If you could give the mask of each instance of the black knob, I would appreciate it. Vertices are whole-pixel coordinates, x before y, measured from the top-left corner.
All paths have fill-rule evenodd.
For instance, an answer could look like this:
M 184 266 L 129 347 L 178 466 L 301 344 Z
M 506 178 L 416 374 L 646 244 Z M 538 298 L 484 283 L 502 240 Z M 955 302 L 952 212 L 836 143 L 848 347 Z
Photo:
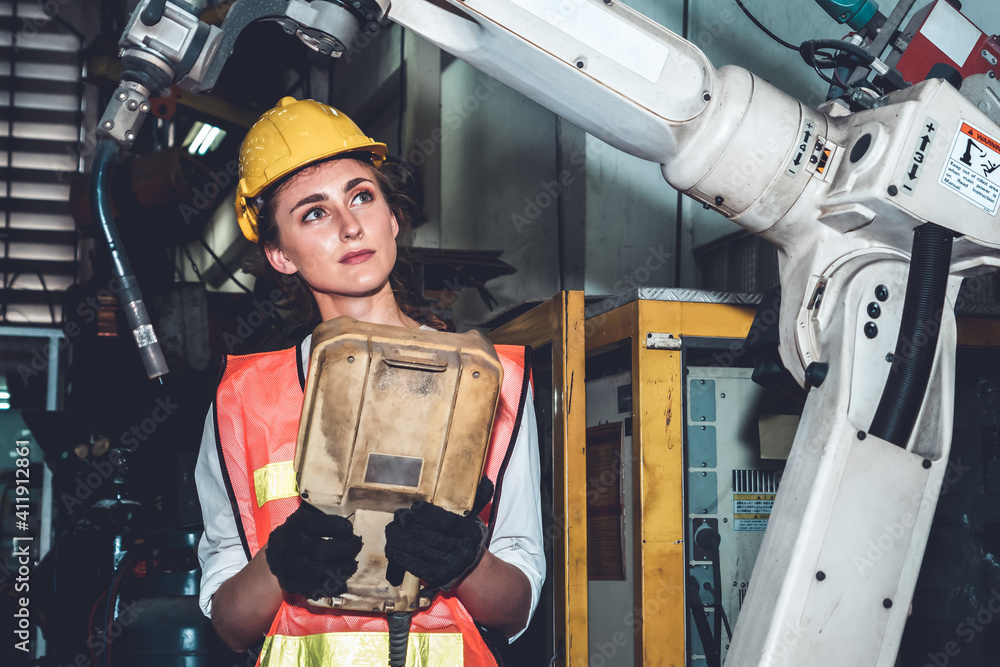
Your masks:
M 830 366 L 826 363 L 820 362 L 812 362 L 807 368 L 805 372 L 805 377 L 809 385 L 813 387 L 818 387 L 822 384 L 826 377 Z

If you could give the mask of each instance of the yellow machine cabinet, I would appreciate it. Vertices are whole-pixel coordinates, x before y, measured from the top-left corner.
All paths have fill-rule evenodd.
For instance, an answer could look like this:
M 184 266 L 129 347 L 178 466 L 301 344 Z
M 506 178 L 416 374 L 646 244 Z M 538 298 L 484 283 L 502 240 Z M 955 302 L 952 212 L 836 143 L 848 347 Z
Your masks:
M 489 336 L 495 342 L 531 345 L 542 360 L 535 373 L 540 430 L 551 420 L 552 438 L 543 442 L 543 463 L 551 461 L 551 507 L 542 510 L 551 520 L 546 527 L 552 600 L 541 600 L 537 614 L 545 614 L 547 658 L 556 655 L 556 664 L 598 667 L 671 665 L 697 667 L 709 665 L 712 650 L 724 661 L 730 628 L 736 623 L 794 432 L 803 394 L 792 382 L 755 383 L 754 356 L 764 369 L 775 360 L 744 348 L 757 312 L 762 323 L 777 321 L 777 306 L 760 303 L 760 296 L 693 290 L 639 288 L 606 300 L 585 298 L 581 292 L 564 292 L 502 325 Z M 997 318 L 959 317 L 959 349 L 994 349 L 1000 342 Z

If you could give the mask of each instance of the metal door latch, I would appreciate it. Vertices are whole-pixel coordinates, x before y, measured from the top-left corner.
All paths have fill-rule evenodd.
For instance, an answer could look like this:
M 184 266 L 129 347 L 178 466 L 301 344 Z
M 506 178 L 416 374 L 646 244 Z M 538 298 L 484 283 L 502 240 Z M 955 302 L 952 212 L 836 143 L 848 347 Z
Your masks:
M 682 344 L 682 340 L 669 333 L 647 333 L 646 340 L 646 349 L 671 350 L 681 350 Z

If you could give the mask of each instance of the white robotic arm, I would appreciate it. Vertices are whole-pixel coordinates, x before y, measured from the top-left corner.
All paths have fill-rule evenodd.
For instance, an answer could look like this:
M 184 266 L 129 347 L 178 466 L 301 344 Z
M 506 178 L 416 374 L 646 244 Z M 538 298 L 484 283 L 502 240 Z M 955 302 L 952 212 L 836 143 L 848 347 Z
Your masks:
M 948 456 L 951 435 L 955 333 L 954 304 L 962 277 L 1000 265 L 1000 191 L 978 160 L 979 152 L 1000 154 L 1000 128 L 949 84 L 936 79 L 884 96 L 870 109 L 852 114 L 836 105 L 815 111 L 738 66 L 716 70 L 696 46 L 613 0 L 375 0 L 361 4 L 325 1 L 238 0 L 218 35 L 210 32 L 197 56 L 172 56 L 150 36 L 158 28 L 131 21 L 123 39 L 126 55 L 155 64 L 196 92 L 212 87 L 237 33 L 253 16 L 278 20 L 315 49 L 336 55 L 383 14 L 623 151 L 660 164 L 667 183 L 778 245 L 783 306 L 780 313 L 781 357 L 792 375 L 811 390 L 727 660 L 728 665 L 893 665 Z M 143 99 L 125 106 L 136 85 L 123 83 L 127 96 L 102 119 L 106 131 L 122 144 L 134 136 Z M 865 551 L 888 531 L 892 543 L 873 561 Z M 178 77 L 179 63 L 194 65 Z
M 778 245 L 783 303 L 780 315 L 781 359 L 800 383 L 812 387 L 727 659 L 727 665 L 893 665 L 947 461 L 951 438 L 955 334 L 954 305 L 962 276 L 1000 264 L 1000 229 L 996 224 L 1000 193 L 976 166 L 956 160 L 955 148 L 968 140 L 999 147 L 1000 129 L 953 87 L 936 79 L 890 95 L 865 112 L 850 114 L 835 105 L 826 114 L 808 108 L 742 68 L 715 69 L 695 46 L 619 3 L 596 0 L 472 0 L 446 3 L 412 0 L 393 3 L 388 16 L 623 151 L 661 164 L 668 183 Z M 869 544 L 885 544 L 885 533 L 892 544 L 871 559 Z

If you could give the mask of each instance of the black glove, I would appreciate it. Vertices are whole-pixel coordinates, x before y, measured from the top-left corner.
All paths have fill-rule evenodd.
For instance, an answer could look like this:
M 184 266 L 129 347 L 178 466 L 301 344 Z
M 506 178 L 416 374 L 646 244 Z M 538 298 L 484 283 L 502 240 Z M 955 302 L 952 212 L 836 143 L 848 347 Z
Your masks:
M 266 560 L 271 571 L 277 578 L 282 588 L 290 593 L 300 594 L 309 599 L 338 596 L 347 590 L 346 582 L 358 569 L 357 557 L 362 545 L 362 539 L 353 533 L 353 526 L 348 519 L 335 515 L 330 515 L 304 502 L 285 521 L 271 532 L 266 549 Z
M 405 570 L 424 580 L 430 588 L 448 588 L 465 575 L 477 564 L 486 546 L 488 531 L 478 515 L 492 496 L 494 489 L 492 482 L 484 476 L 479 485 L 473 510 L 466 516 L 455 514 L 430 503 L 417 501 L 411 507 L 395 510 L 393 521 L 385 527 L 386 542 L 385 554 L 389 561 L 389 583 L 397 586 L 401 581 L 401 576 L 393 576 L 394 572 Z

